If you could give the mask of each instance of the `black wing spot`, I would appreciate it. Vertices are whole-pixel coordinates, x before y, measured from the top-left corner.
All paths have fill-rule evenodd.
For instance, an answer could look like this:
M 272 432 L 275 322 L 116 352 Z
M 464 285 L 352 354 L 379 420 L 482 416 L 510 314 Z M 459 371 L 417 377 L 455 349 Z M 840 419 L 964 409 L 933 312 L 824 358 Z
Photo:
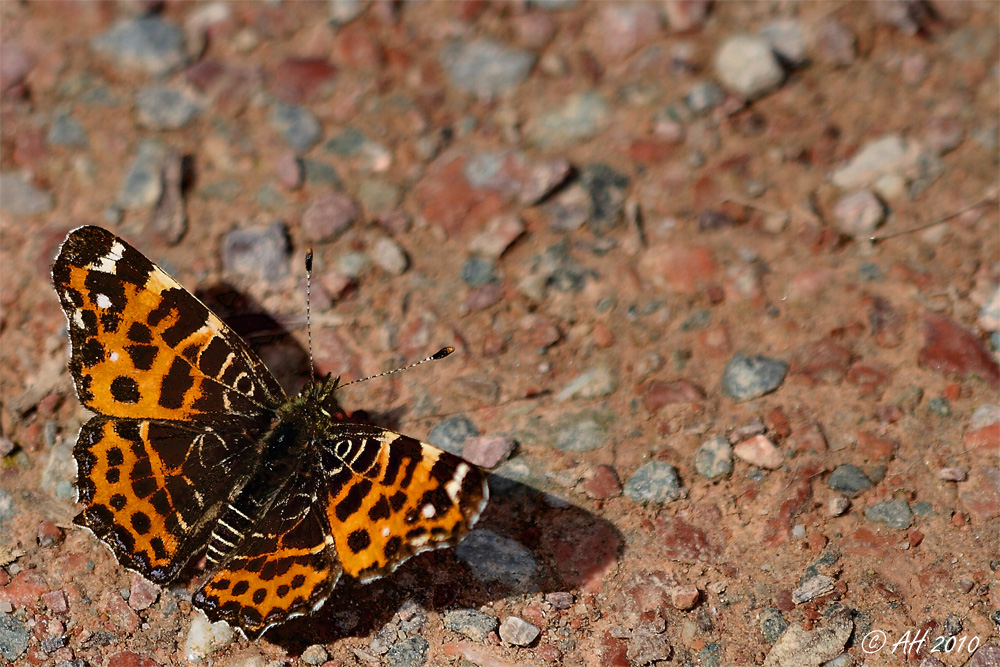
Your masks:
M 137 533 L 143 535 L 149 532 L 151 528 L 151 522 L 149 516 L 140 511 L 134 512 L 131 517 L 131 524 Z
M 135 379 L 127 376 L 118 376 L 111 382 L 110 389 L 113 398 L 119 403 L 134 404 L 138 403 L 141 397 L 138 384 Z
M 249 584 L 246 580 L 242 580 L 235 584 L 232 589 L 232 594 L 235 596 L 241 596 L 249 590 Z
M 357 529 L 348 535 L 347 544 L 349 549 L 355 554 L 357 554 L 366 549 L 371 543 L 370 535 L 366 529 Z
M 267 591 L 262 588 L 258 588 L 254 593 L 252 599 L 254 603 L 259 605 L 265 600 L 267 595 Z
M 114 494 L 110 499 L 109 503 L 114 510 L 119 511 L 124 508 L 127 503 L 127 499 L 124 495 L 119 493 L 120 494 Z

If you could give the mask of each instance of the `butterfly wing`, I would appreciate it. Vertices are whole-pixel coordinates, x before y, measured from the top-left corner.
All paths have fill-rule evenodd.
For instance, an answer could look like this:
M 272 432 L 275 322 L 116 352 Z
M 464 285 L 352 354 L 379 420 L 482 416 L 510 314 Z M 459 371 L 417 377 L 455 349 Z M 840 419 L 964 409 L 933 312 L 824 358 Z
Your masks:
M 470 530 L 488 501 L 488 489 L 483 471 L 459 457 L 416 439 L 373 426 L 344 423 L 337 426 L 334 436 L 320 447 L 326 489 L 319 499 L 325 506 L 325 514 L 344 572 L 365 582 L 387 574 L 412 555 L 427 550 L 454 545 Z
M 160 584 L 173 580 L 182 568 L 204 545 L 204 537 L 228 494 L 245 482 L 255 459 L 254 440 L 245 434 L 259 429 L 244 418 L 233 417 L 208 424 L 110 418 L 99 415 L 82 426 L 74 452 L 78 469 L 79 500 L 86 507 L 73 521 L 87 527 L 108 545 L 121 564 Z M 228 484 L 209 483 L 210 478 L 226 477 Z
M 257 415 L 264 409 L 277 407 L 285 398 L 283 390 L 265 366 L 243 341 L 200 301 L 138 251 L 107 230 L 88 225 L 69 233 L 52 268 L 53 281 L 67 319 L 71 346 L 70 371 L 82 403 L 95 412 L 112 417 L 183 420 L 211 414 Z

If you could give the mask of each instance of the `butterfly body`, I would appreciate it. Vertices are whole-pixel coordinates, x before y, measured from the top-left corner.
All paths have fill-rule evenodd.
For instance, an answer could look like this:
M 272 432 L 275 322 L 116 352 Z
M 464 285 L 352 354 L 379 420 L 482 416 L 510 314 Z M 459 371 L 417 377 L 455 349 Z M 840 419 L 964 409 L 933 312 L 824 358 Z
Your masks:
M 174 581 L 193 556 L 205 554 L 208 577 L 191 600 L 213 620 L 225 620 L 253 638 L 272 626 L 324 604 L 342 573 L 366 581 L 389 573 L 405 559 L 424 550 L 454 545 L 470 530 L 487 502 L 487 488 L 483 471 L 456 456 L 415 439 L 377 427 L 348 422 L 335 397 L 338 379 L 312 381 L 299 395 L 289 398 L 254 352 L 208 308 L 127 243 L 100 227 L 82 227 L 69 234 L 53 267 L 53 280 L 67 319 L 71 345 L 70 368 L 81 402 L 98 414 L 82 427 L 74 452 L 77 463 L 79 500 L 85 507 L 75 520 L 103 540 L 121 564 L 162 585 Z

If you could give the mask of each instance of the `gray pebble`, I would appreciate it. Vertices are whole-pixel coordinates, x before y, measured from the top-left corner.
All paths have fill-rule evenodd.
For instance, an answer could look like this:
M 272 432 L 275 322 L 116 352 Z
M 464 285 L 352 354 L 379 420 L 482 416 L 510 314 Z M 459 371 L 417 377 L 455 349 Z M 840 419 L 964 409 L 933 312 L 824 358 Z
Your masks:
M 901 499 L 888 500 L 872 506 L 866 509 L 864 513 L 866 518 L 870 521 L 883 523 L 891 528 L 902 530 L 908 528 L 912 521 L 913 516 L 909 506 L 905 500 Z
M 283 279 L 288 274 L 288 257 L 290 250 L 286 227 L 282 222 L 276 222 L 269 226 L 235 230 L 227 234 L 223 242 L 222 253 L 225 268 L 247 279 L 275 283 Z
M 478 580 L 486 584 L 501 584 L 514 591 L 524 592 L 536 590 L 535 575 L 537 564 L 532 553 L 517 541 L 485 529 L 475 529 L 455 548 L 456 557 L 467 565 Z
M 773 644 L 781 635 L 787 627 L 787 623 L 778 609 L 772 607 L 763 610 L 760 615 L 759 625 L 765 640 L 768 644 Z
M 582 452 L 595 450 L 605 445 L 607 441 L 607 426 L 609 418 L 609 414 L 589 410 L 566 416 L 559 420 L 554 446 L 561 451 L 570 452 Z
M 36 215 L 48 212 L 54 207 L 54 199 L 52 194 L 34 185 L 27 172 L 5 172 L 0 174 L 0 210 L 10 215 L 27 216 Z
M 794 603 L 801 604 L 834 590 L 834 580 L 827 575 L 817 574 L 807 579 L 798 587 L 792 593 L 792 599 Z
M 342 182 L 335 168 L 330 164 L 317 160 L 309 158 L 302 158 L 301 162 L 305 181 L 312 185 L 330 185 L 338 188 L 342 186 Z
M 747 401 L 767 394 L 777 389 L 781 384 L 788 369 L 788 364 L 782 361 L 759 355 L 750 357 L 739 354 L 735 354 L 726 365 L 722 379 L 722 388 L 727 395 L 738 401 Z
M 134 159 L 128 170 L 118 202 L 123 210 L 139 210 L 149 208 L 158 203 L 163 191 L 163 186 L 161 173 L 166 152 L 164 146 L 157 140 L 148 139 L 140 142 Z
M 779 19 L 768 23 L 761 28 L 760 33 L 762 37 L 766 39 L 776 54 L 788 65 L 792 67 L 802 67 L 808 63 L 808 56 L 806 38 L 800 22 L 794 19 Z
M 515 616 L 511 616 L 506 618 L 500 626 L 499 633 L 502 640 L 513 645 L 525 647 L 530 645 L 537 639 L 540 633 L 540 629 L 536 626 Z
M 301 154 L 307 152 L 320 140 L 322 134 L 322 127 L 316 116 L 307 108 L 295 105 L 288 105 L 281 102 L 274 102 L 270 119 L 272 126 L 281 133 L 288 145 Z
M 599 163 L 586 167 L 581 176 L 581 181 L 590 198 L 591 206 L 588 226 L 595 234 L 604 234 L 609 232 L 621 222 L 623 216 L 625 200 L 629 181 L 628 177 L 612 169 L 607 165 Z
M 866 144 L 852 157 L 834 170 L 831 179 L 834 185 L 844 190 L 870 186 L 882 176 L 898 172 L 910 163 L 910 145 L 899 134 L 888 134 Z
M 884 222 L 886 215 L 886 208 L 876 195 L 869 190 L 865 189 L 845 195 L 836 202 L 833 208 L 833 216 L 834 224 L 841 233 L 852 237 L 865 238 L 872 236 L 876 230 Z
M 576 398 L 593 398 L 610 395 L 618 388 L 618 375 L 616 369 L 607 364 L 602 363 L 588 369 L 569 382 L 556 396 L 556 401 L 564 401 Z
M 768 41 L 761 37 L 746 35 L 735 35 L 725 40 L 716 53 L 714 60 L 715 72 L 724 87 L 749 100 L 758 98 L 779 86 L 784 78 L 784 72 Z
M 131 69 L 141 70 L 154 75 L 163 75 L 183 65 L 185 61 L 183 32 L 180 28 L 156 16 L 148 16 L 121 21 L 108 31 L 94 39 L 91 44 L 94 51 L 106 57 L 113 65 Z
M 445 627 L 474 641 L 483 642 L 489 634 L 497 628 L 498 622 L 496 618 L 474 609 L 463 608 L 450 611 L 445 614 L 443 622 Z
M 694 461 L 696 472 L 707 479 L 715 479 L 729 476 L 733 470 L 733 450 L 729 442 L 723 436 L 716 436 L 705 441 L 696 452 Z
M 527 129 L 527 134 L 533 142 L 543 148 L 569 145 L 591 138 L 607 121 L 609 114 L 608 102 L 596 92 L 589 91 L 571 96 L 560 108 L 540 113 Z
M 371 256 L 374 264 L 391 275 L 397 276 L 403 274 L 409 266 L 409 259 L 403 247 L 389 237 L 379 237 L 373 244 L 371 250 Z
M 348 127 L 327 141 L 324 145 L 324 150 L 331 153 L 344 157 L 350 157 L 357 156 L 361 151 L 368 139 L 361 131 L 353 127 Z
M 31 630 L 20 620 L 7 614 L 0 614 L 0 654 L 4 659 L 12 661 L 21 656 L 27 648 L 31 635 Z
M 535 62 L 536 56 L 528 51 L 516 49 L 489 39 L 481 39 L 468 42 L 456 42 L 445 48 L 441 56 L 442 65 L 448 73 L 453 84 L 459 88 L 486 98 L 490 98 L 510 91 L 517 87 L 527 76 Z
M 479 256 L 471 256 L 465 260 L 461 268 L 461 279 L 467 286 L 474 287 L 489 284 L 497 280 L 494 263 L 490 260 Z
M 873 486 L 872 482 L 858 467 L 851 464 L 841 464 L 831 473 L 827 481 L 828 486 L 832 489 L 841 493 L 850 498 L 854 498 Z
M 164 86 L 151 86 L 143 89 L 138 93 L 136 100 L 136 112 L 138 122 L 141 126 L 155 130 L 173 130 L 181 128 L 188 124 L 199 111 L 199 107 L 184 93 L 177 89 Z
M 308 665 L 320 665 L 328 659 L 328 653 L 323 645 L 315 644 L 306 648 L 301 654 L 300 659 L 302 662 Z
M 428 442 L 439 448 L 457 455 L 461 456 L 464 444 L 467 439 L 479 436 L 480 432 L 473 422 L 467 417 L 463 415 L 455 415 L 444 420 L 435 426 L 428 436 Z
M 417 636 L 412 636 L 394 645 L 386 654 L 386 659 L 390 667 L 420 667 L 426 663 L 429 649 L 429 643 L 424 638 Z
M 662 461 L 652 461 L 639 468 L 625 484 L 623 490 L 624 494 L 637 502 L 663 504 L 686 497 L 687 491 L 682 486 L 676 468 Z
M 74 118 L 67 112 L 60 112 L 56 116 L 47 134 L 47 142 L 54 146 L 77 147 L 85 147 L 89 144 L 87 134 L 82 124 Z
M 687 107 L 696 114 L 704 113 L 721 104 L 725 99 L 725 92 L 718 86 L 715 83 L 706 81 L 695 84 L 685 96 L 684 101 Z

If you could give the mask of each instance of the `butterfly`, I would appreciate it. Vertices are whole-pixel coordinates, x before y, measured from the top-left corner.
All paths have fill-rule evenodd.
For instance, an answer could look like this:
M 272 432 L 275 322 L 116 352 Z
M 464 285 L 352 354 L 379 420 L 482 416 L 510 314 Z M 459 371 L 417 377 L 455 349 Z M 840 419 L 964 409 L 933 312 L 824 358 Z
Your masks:
M 69 232 L 52 267 L 53 282 L 67 319 L 71 347 L 69 369 L 82 404 L 97 414 L 81 427 L 74 451 L 78 475 L 78 500 L 85 507 L 74 520 L 106 543 L 120 564 L 163 586 L 174 581 L 193 558 L 204 553 L 207 577 L 191 599 L 212 621 L 224 620 L 252 639 L 287 619 L 316 610 L 326 601 L 343 573 L 365 582 L 386 575 L 414 553 L 454 545 L 471 530 L 488 501 L 485 471 L 457 456 L 415 439 L 375 426 L 350 423 L 335 398 L 339 378 L 315 380 L 290 399 L 257 354 L 211 310 L 132 246 L 105 229 L 88 225 Z

